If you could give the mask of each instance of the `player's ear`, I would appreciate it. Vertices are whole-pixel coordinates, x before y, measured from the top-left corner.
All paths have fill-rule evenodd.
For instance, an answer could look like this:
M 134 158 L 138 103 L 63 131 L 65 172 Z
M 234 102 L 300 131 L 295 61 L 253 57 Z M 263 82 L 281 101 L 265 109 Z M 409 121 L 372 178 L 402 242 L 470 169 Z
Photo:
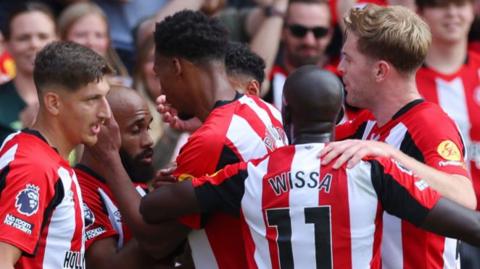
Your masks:
M 256 80 L 250 80 L 247 85 L 246 89 L 246 93 L 252 95 L 259 96 L 260 94 L 260 85 L 258 81 Z
M 180 59 L 176 57 L 172 57 L 172 61 L 174 74 L 178 76 L 182 74 L 182 64 Z
M 381 60 L 374 63 L 372 71 L 373 71 L 374 75 L 375 81 L 380 82 L 386 79 L 387 76 L 389 75 L 391 67 L 390 63 L 387 62 L 383 60 Z
M 59 94 L 57 92 L 53 91 L 46 91 L 42 96 L 43 104 L 46 110 L 51 114 L 57 116 L 60 112 L 61 102 L 61 98 Z

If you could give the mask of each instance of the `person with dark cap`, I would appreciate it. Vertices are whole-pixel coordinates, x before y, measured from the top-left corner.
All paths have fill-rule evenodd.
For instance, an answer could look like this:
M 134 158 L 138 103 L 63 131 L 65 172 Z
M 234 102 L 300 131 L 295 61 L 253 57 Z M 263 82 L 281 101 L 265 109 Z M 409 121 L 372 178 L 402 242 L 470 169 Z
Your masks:
M 380 268 L 380 249 L 382 216 L 381 212 L 385 210 L 422 228 L 434 232 L 462 239 L 480 245 L 480 214 L 465 208 L 441 196 L 410 171 L 394 160 L 380 157 L 368 157 L 352 168 L 342 167 L 336 170 L 331 165 L 322 165 L 317 157 L 318 153 L 333 137 L 333 132 L 343 99 L 342 85 L 335 75 L 312 66 L 305 66 L 298 69 L 287 78 L 284 90 L 284 107 L 283 116 L 285 124 L 292 125 L 293 145 L 282 147 L 258 160 L 230 165 L 214 174 L 162 187 L 150 193 L 142 199 L 140 210 L 146 221 L 154 223 L 173 219 L 189 214 L 199 214 L 203 216 L 219 211 L 241 216 L 245 224 L 243 231 L 249 268 Z

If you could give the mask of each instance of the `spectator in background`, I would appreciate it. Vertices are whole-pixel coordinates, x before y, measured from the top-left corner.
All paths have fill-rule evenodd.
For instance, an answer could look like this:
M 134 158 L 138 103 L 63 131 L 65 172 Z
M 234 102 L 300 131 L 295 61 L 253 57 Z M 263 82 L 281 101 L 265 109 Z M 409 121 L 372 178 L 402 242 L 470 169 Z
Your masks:
M 8 133 L 20 129 L 33 123 L 38 109 L 38 100 L 37 93 L 33 79 L 33 72 L 34 62 L 37 52 L 41 50 L 45 45 L 57 39 L 55 23 L 53 15 L 47 6 L 34 2 L 27 2 L 18 5 L 10 11 L 5 27 L 2 32 L 4 34 L 6 47 L 16 64 L 16 75 L 14 79 L 4 84 L 0 85 L 0 124 L 3 130 L 0 134 L 0 142 L 4 139 Z M 23 124 L 20 120 L 21 112 L 25 118 Z
M 268 84 L 264 86 L 269 88 L 265 99 L 273 104 L 279 109 L 281 109 L 283 85 L 288 74 L 297 68 L 304 65 L 313 64 L 323 67 L 327 65 L 329 60 L 325 53 L 327 47 L 330 42 L 333 31 L 331 25 L 331 17 L 328 2 L 321 0 L 290 0 L 286 15 L 281 39 L 283 47 L 280 53 L 282 61 L 274 66 L 270 74 L 271 78 Z
M 126 86 L 131 86 L 131 80 L 125 66 L 118 55 L 112 47 L 109 32 L 109 27 L 106 15 L 97 5 L 93 3 L 86 2 L 73 4 L 67 7 L 60 15 L 58 22 L 59 35 L 62 40 L 71 41 L 75 42 L 90 48 L 106 58 L 107 62 L 112 66 L 117 74 L 108 78 L 111 84 L 118 84 Z
M 420 93 L 426 100 L 439 104 L 442 108 L 457 124 L 464 140 L 467 154 L 467 162 L 477 199 L 480 200 L 480 78 L 479 74 L 480 66 L 480 55 L 468 51 L 468 34 L 474 18 L 473 4 L 475 0 L 416 0 L 418 13 L 429 26 L 432 34 L 432 42 L 424 63 L 417 73 L 416 78 L 416 83 Z M 461 249 L 462 268 L 480 268 L 480 250 L 463 243 Z M 477 210 L 480 209 L 477 203 Z
M 167 1 L 165 0 L 113 0 L 109 1 L 101 0 L 92 1 L 98 4 L 107 16 L 112 44 L 112 47 L 115 49 L 130 73 L 135 65 L 135 48 L 134 39 L 132 33 L 134 28 L 138 25 L 140 21 L 147 17 L 154 15 L 162 8 Z M 181 0 L 184 1 L 199 1 L 197 0 Z M 174 13 L 176 10 L 171 13 Z

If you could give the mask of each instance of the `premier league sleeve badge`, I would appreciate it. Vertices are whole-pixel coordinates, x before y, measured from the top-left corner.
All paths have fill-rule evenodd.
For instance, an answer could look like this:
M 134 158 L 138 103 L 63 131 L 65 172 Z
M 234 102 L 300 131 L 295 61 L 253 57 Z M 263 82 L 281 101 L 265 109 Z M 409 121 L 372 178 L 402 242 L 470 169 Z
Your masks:
M 18 193 L 16 197 L 15 206 L 17 210 L 19 213 L 27 216 L 31 216 L 37 212 L 39 207 L 39 187 L 32 184 L 27 184 L 25 188 Z

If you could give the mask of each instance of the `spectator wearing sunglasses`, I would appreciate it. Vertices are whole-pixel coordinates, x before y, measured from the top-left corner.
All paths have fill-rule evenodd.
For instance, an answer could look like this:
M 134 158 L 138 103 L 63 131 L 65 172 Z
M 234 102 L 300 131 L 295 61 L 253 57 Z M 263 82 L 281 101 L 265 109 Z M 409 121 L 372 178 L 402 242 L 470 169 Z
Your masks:
M 290 0 L 285 19 L 281 38 L 282 46 L 279 52 L 280 62 L 274 65 L 270 74 L 270 84 L 266 86 L 269 90 L 266 94 L 265 99 L 273 104 L 279 109 L 281 108 L 282 94 L 283 85 L 288 74 L 299 67 L 312 64 L 324 67 L 328 64 L 328 58 L 325 53 L 327 47 L 331 40 L 333 31 L 331 25 L 331 14 L 329 8 L 328 1 L 324 0 Z

